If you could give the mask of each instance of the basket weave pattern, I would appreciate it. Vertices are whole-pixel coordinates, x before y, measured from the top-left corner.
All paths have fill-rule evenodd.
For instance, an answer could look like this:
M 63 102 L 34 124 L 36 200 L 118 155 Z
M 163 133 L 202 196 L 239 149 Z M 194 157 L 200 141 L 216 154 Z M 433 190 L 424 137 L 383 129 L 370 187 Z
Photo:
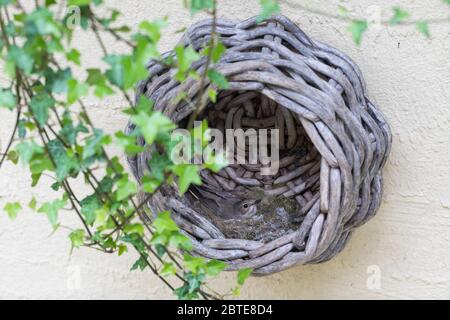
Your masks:
M 267 194 L 293 198 L 299 203 L 301 222 L 298 228 L 266 243 L 252 240 L 226 238 L 222 231 L 184 199 L 177 196 L 172 187 L 161 188 L 147 204 L 152 211 L 171 210 L 173 219 L 192 240 L 196 255 L 227 261 L 229 271 L 247 267 L 254 268 L 254 273 L 262 275 L 277 272 L 299 264 L 323 262 L 331 258 L 343 249 L 353 230 L 367 221 L 375 214 L 381 202 L 382 188 L 381 171 L 386 161 L 391 145 L 391 132 L 381 112 L 368 100 L 366 88 L 360 70 L 350 58 L 336 49 L 311 39 L 290 20 L 283 16 L 275 16 L 260 24 L 255 17 L 239 23 L 219 19 L 217 27 L 218 36 L 228 50 L 214 68 L 226 76 L 231 88 L 219 93 L 217 103 L 207 107 L 201 116 L 207 118 L 210 125 L 221 130 L 231 128 L 280 128 L 280 170 L 274 176 L 260 176 L 259 165 L 231 165 L 218 173 L 202 172 L 203 183 L 225 190 L 258 187 L 264 189 Z M 185 91 L 189 99 L 195 101 L 200 90 L 198 81 L 191 79 L 181 84 L 173 78 L 174 70 L 152 60 L 148 66 L 150 77 L 139 85 L 136 96 L 145 95 L 155 101 L 155 107 L 180 125 L 193 112 L 192 105 L 183 101 L 176 102 L 175 98 Z M 198 51 L 210 40 L 211 20 L 203 20 L 190 27 L 180 41 L 185 45 L 191 45 Z M 138 182 L 148 168 L 147 162 L 152 156 L 149 151 L 127 159 Z M 205 66 L 205 58 L 192 65 L 200 74 Z M 125 132 L 131 132 L 134 128 L 130 123 Z M 143 138 L 138 137 L 138 144 L 145 145 Z

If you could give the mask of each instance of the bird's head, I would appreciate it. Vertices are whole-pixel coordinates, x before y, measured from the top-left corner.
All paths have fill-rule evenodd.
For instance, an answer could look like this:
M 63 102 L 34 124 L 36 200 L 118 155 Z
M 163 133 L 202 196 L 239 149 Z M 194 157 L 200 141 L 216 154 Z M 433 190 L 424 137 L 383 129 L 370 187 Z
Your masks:
M 261 202 L 261 199 L 246 199 L 238 201 L 234 206 L 236 207 L 234 208 L 240 215 L 240 217 L 248 217 L 254 215 L 257 211 L 257 204 Z

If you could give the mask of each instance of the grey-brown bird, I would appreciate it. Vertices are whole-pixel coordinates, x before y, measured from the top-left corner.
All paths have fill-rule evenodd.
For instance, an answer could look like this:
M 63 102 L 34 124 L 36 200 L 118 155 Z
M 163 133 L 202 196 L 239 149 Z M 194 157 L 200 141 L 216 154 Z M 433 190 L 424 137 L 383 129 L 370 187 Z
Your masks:
M 261 202 L 261 199 L 249 197 L 247 192 L 232 192 L 219 190 L 209 186 L 201 185 L 203 186 L 193 186 L 190 188 L 190 192 L 198 201 L 203 210 L 224 220 L 235 219 L 239 219 L 251 217 L 257 213 L 257 204 Z

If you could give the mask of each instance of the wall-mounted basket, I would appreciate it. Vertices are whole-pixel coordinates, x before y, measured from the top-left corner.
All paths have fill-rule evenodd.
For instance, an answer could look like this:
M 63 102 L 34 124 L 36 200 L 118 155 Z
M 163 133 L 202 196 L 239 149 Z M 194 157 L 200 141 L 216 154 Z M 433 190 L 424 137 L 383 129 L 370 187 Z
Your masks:
M 247 267 L 254 268 L 254 274 L 271 274 L 299 264 L 323 262 L 331 258 L 343 249 L 353 230 L 364 223 L 375 214 L 380 204 L 382 192 L 381 170 L 385 163 L 391 146 L 391 132 L 381 112 L 368 100 L 366 88 L 360 70 L 350 58 L 336 49 L 311 39 L 289 19 L 283 16 L 275 16 L 259 24 L 256 17 L 240 22 L 218 20 L 217 32 L 220 40 L 228 49 L 215 68 L 227 77 L 230 88 L 219 93 L 217 102 L 208 106 L 202 116 L 208 119 L 209 126 L 219 128 L 280 128 L 280 171 L 274 176 L 260 176 L 258 166 L 244 165 L 229 166 L 217 174 L 201 172 L 204 184 L 225 190 L 260 188 L 270 197 L 294 199 L 296 203 L 295 222 L 279 232 L 269 229 L 270 236 L 265 237 L 260 234 L 245 237 L 227 236 L 219 226 L 196 208 L 187 197 L 179 198 L 173 188 L 166 186 L 158 191 L 147 204 L 154 211 L 171 210 L 173 219 L 192 240 L 195 254 L 226 261 L 231 271 Z M 190 78 L 182 85 L 173 78 L 174 71 L 154 60 L 148 66 L 150 77 L 139 85 L 137 94 L 146 96 L 155 101 L 155 107 L 180 125 L 193 111 L 190 104 L 173 99 L 185 90 L 191 100 L 195 100 L 199 90 L 199 82 Z M 200 50 L 209 40 L 211 29 L 211 19 L 195 23 L 187 31 L 180 42 Z M 148 152 L 127 158 L 135 177 L 139 180 L 148 168 L 147 163 L 152 156 Z M 205 60 L 200 60 L 192 66 L 200 72 L 204 68 Z M 125 131 L 130 132 L 134 129 L 130 123 Z M 139 137 L 137 142 L 143 145 L 145 141 Z

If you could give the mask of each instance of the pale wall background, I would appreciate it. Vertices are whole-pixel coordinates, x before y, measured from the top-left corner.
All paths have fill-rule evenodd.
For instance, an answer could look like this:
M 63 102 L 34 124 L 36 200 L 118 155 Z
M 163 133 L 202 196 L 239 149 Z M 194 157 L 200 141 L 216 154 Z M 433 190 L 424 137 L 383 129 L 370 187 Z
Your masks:
M 343 23 L 282 4 L 282 11 L 314 38 L 327 42 L 349 54 L 360 66 L 365 76 L 370 96 L 384 113 L 392 126 L 393 146 L 391 155 L 385 171 L 385 192 L 383 204 L 377 216 L 355 233 L 346 249 L 333 260 L 324 264 L 299 267 L 267 277 L 250 279 L 242 291 L 242 298 L 308 299 L 313 298 L 366 298 L 371 299 L 450 298 L 450 32 L 450 23 L 431 25 L 432 39 L 427 40 L 416 32 L 413 26 L 372 29 L 365 35 L 361 48 L 355 47 Z M 171 294 L 150 272 L 128 271 L 135 258 L 133 253 L 121 258 L 84 249 L 76 251 L 70 256 L 67 234 L 63 229 L 50 237 L 51 228 L 45 217 L 25 211 L 12 223 L 3 212 L 0 216 L 0 298 L 98 298 L 102 299 L 171 298 Z M 170 16 L 170 25 L 162 41 L 161 50 L 169 50 L 179 38 L 175 31 L 192 23 L 192 19 L 181 6 L 181 0 L 147 1 L 108 1 L 112 7 L 121 8 L 128 23 L 133 24 L 141 20 Z M 374 9 L 380 8 L 384 17 L 390 17 L 390 7 L 398 3 L 413 13 L 413 18 L 443 18 L 450 16 L 450 8 L 440 0 L 422 1 L 365 1 L 345 1 L 354 11 L 355 15 L 366 16 Z M 21 201 L 26 204 L 33 194 L 41 201 L 53 197 L 45 187 L 30 191 L 28 174 L 21 168 L 6 164 L 0 171 L 0 208 L 7 201 Z M 120 111 L 125 102 L 117 100 L 98 101 L 86 99 L 98 125 L 110 132 L 125 126 L 126 118 Z M 221 0 L 220 15 L 228 18 L 243 19 L 258 13 L 259 7 L 257 0 Z M 83 35 L 74 40 L 85 52 L 85 65 L 98 66 L 100 53 L 91 35 Z M 6 141 L 13 124 L 13 117 L 9 112 L 1 110 L 0 139 Z M 336 12 L 339 1 L 301 1 L 310 7 L 332 13 Z M 234 274 L 227 274 L 214 281 L 213 286 L 220 291 L 227 289 L 234 280 Z M 366 285 L 373 271 L 379 271 L 381 277 L 380 288 Z M 62 218 L 66 224 L 77 223 L 67 211 Z M 109 41 L 110 50 L 120 50 L 113 41 Z M 76 280 L 79 274 L 79 287 Z

